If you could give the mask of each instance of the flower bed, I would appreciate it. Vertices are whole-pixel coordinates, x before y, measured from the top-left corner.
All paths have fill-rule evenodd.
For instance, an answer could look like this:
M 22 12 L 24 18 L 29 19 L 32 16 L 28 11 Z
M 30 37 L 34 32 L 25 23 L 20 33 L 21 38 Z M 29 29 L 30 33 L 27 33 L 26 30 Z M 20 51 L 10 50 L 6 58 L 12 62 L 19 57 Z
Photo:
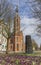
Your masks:
M 41 57 L 39 56 L 28 56 L 15 54 L 13 55 L 8 55 L 0 56 L 0 65 L 41 65 Z

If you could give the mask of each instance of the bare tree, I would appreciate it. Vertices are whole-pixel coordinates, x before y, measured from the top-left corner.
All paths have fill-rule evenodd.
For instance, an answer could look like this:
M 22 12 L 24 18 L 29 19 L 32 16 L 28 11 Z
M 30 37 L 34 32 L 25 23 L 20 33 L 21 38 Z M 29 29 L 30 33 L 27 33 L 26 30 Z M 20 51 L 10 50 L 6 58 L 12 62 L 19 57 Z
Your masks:
M 36 35 L 40 37 L 41 37 L 41 0 L 35 0 L 36 5 L 35 5 L 32 7 L 33 9 L 32 13 L 33 12 L 34 13 L 34 17 L 38 19 L 38 21 L 36 21 L 40 23 L 37 25 L 36 32 L 37 32 Z
M 8 40 L 11 34 L 10 29 L 10 22 L 12 15 L 12 7 L 10 3 L 9 4 L 8 0 L 0 0 L 0 21 L 3 20 L 4 24 L 3 22 L 4 25 L 3 30 L 5 30 L 5 32 L 2 33 L 3 35 L 7 40 L 7 47 L 8 47 Z M 6 31 L 7 36 L 5 34 Z M 5 21 L 5 22 L 4 23 L 4 21 Z M 7 21 L 8 21 L 8 22 L 7 23 Z M 5 24 L 6 23 L 8 24 Z M 6 52 L 7 54 L 7 51 Z M 7 48 L 7 49 L 8 49 L 8 48 Z
M 0 18 L 4 18 L 4 21 L 7 22 L 8 21 L 8 17 L 12 17 L 12 16 L 14 12 L 14 8 L 13 7 L 9 1 L 10 0 L 0 0 Z

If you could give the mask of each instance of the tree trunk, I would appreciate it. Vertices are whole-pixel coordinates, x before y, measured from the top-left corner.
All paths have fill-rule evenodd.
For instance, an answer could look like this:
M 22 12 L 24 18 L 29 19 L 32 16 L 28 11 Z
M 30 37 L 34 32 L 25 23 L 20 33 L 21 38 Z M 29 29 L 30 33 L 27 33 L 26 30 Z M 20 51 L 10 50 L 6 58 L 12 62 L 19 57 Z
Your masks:
M 7 38 L 7 43 L 6 54 L 8 54 L 8 46 L 9 38 Z

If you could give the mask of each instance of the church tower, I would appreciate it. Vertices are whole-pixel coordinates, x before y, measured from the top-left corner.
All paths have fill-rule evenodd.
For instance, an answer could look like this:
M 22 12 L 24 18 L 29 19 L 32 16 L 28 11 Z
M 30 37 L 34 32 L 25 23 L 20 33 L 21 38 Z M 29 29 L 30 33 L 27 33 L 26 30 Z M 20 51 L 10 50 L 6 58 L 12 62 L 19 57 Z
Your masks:
M 17 6 L 15 11 L 14 22 L 14 29 L 13 36 L 12 34 L 9 42 L 8 45 L 8 49 L 11 53 L 11 51 L 16 52 L 23 52 L 24 50 L 24 46 L 23 35 L 22 31 L 20 29 L 20 18 L 18 10 L 18 6 Z
M 18 10 L 18 6 L 17 6 L 15 11 L 14 22 L 14 33 L 16 34 L 20 32 L 20 18 Z
M 23 34 L 21 30 L 20 32 L 20 18 L 18 8 L 18 6 L 17 6 L 15 11 L 14 22 L 14 42 L 15 48 L 15 52 L 23 52 L 23 43 L 24 45 L 23 38 Z

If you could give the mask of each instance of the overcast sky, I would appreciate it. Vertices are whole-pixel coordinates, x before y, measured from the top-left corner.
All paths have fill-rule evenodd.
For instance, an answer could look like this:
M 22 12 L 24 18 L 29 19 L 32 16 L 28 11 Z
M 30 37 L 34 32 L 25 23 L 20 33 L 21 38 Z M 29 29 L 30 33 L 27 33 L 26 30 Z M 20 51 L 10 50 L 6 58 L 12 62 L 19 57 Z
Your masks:
M 21 23 L 21 30 L 23 30 L 24 36 L 27 35 L 31 35 L 33 39 L 35 39 L 38 45 L 40 45 L 41 41 L 41 37 L 40 39 L 38 36 L 37 37 L 35 33 L 36 33 L 35 29 L 37 28 L 37 24 L 39 24 L 37 21 L 37 19 L 33 18 L 33 15 L 31 9 L 31 4 L 27 3 L 28 2 L 32 2 L 32 0 L 9 0 L 10 3 L 15 7 L 17 4 L 19 8 L 19 13 L 21 20 L 20 19 Z M 32 4 L 34 4 L 33 2 Z M 35 4 L 37 4 L 36 2 Z M 33 0 L 33 1 L 34 1 L 35 0 Z M 24 28 L 25 28 L 25 29 L 24 30 Z

